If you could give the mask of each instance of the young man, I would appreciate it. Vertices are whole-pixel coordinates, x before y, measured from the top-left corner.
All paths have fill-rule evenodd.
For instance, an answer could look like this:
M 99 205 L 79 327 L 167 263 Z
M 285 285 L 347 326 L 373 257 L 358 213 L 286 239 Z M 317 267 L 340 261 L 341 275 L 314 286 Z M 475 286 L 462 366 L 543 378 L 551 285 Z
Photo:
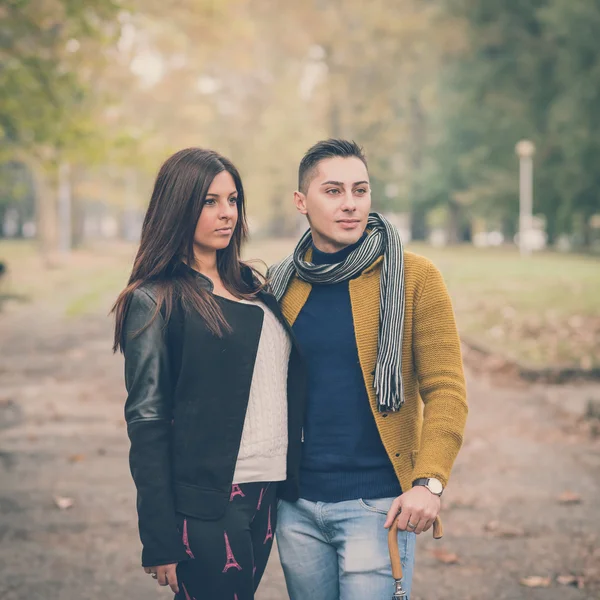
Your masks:
M 306 153 L 299 167 L 299 190 L 293 195 L 298 211 L 307 216 L 310 227 L 290 256 L 270 271 L 271 285 L 300 344 L 308 370 L 309 396 L 304 424 L 299 501 L 279 504 L 278 546 L 291 600 L 389 600 L 394 591 L 385 530 L 398 518 L 400 547 L 404 572 L 403 588 L 410 593 L 416 535 L 429 530 L 440 509 L 440 497 L 463 440 L 467 403 L 459 340 L 450 298 L 440 273 L 429 260 L 404 250 L 398 233 L 381 215 L 370 213 L 371 195 L 366 158 L 358 145 L 340 139 L 319 142 Z

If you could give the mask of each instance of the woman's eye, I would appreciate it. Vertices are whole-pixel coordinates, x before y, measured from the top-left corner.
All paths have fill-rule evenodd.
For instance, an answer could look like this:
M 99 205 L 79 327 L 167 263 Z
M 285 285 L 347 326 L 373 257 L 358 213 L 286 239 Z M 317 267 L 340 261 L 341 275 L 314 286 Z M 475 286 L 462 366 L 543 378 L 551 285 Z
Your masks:
M 356 193 L 363 194 L 367 193 L 367 190 L 364 188 L 360 188 L 356 190 Z
M 213 205 L 215 204 L 215 200 L 213 199 L 206 199 L 204 203 L 206 205 Z
M 229 202 L 232 204 L 237 204 L 238 199 L 237 197 L 233 197 L 229 199 Z
M 335 188 L 334 188 L 327 190 L 326 194 L 327 193 L 331 194 L 335 194 L 339 193 L 339 190 Z

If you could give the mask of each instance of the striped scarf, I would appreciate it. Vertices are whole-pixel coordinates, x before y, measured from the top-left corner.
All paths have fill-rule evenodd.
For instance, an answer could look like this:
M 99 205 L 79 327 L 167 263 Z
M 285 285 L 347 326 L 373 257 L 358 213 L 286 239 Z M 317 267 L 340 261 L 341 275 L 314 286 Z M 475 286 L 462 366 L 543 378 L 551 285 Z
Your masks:
M 374 382 L 380 412 L 398 411 L 404 403 L 404 392 L 401 372 L 402 368 L 401 362 L 404 319 L 404 270 L 403 247 L 398 230 L 382 216 L 377 213 L 370 213 L 367 226 L 368 236 L 342 263 L 318 265 L 303 260 L 305 255 L 312 245 L 312 236 L 309 230 L 303 235 L 292 254 L 271 269 L 269 274 L 271 287 L 274 295 L 279 301 L 283 297 L 290 282 L 294 275 L 311 284 L 334 284 L 348 280 L 358 275 L 368 267 L 380 256 L 384 255 L 380 285 L 380 324 L 378 338 L 377 360 Z

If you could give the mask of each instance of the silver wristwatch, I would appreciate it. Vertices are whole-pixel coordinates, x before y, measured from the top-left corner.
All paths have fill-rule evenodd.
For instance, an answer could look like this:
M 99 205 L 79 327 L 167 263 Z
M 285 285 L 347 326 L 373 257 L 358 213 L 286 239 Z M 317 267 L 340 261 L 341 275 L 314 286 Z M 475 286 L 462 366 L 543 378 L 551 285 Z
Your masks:
M 423 486 L 427 488 L 431 493 L 438 496 L 442 495 L 444 489 L 442 483 L 438 479 L 434 478 L 418 478 L 413 483 L 413 487 L 418 486 Z

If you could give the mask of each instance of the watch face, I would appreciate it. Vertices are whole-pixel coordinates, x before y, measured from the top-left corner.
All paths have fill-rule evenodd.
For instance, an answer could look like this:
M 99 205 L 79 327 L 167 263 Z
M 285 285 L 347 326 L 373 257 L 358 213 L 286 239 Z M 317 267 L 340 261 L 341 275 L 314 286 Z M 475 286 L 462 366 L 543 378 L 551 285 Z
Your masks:
M 437 494 L 441 494 L 443 491 L 443 487 L 440 481 L 434 478 L 430 478 L 428 481 L 428 487 L 432 493 Z

